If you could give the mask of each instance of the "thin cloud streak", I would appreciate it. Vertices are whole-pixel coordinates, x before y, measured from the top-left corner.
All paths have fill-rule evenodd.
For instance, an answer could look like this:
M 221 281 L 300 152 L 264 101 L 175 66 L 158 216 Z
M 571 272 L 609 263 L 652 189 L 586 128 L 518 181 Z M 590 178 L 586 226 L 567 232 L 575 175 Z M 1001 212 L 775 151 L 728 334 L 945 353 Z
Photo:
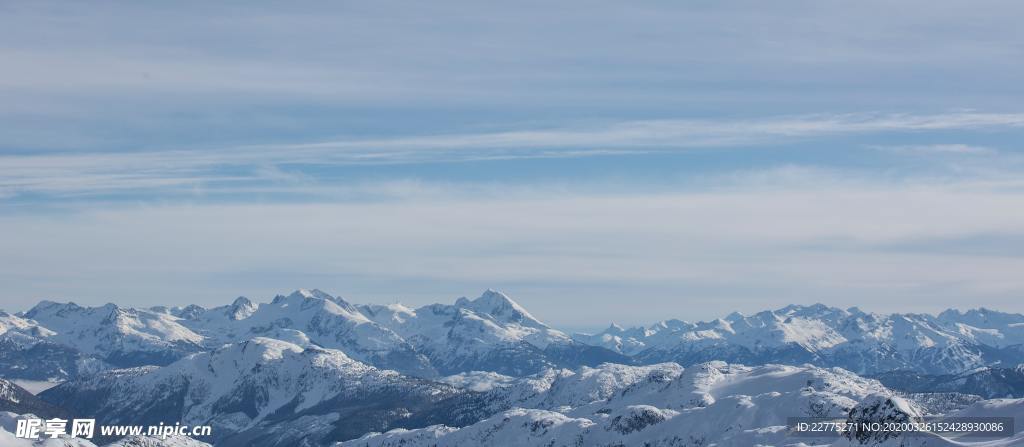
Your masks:
M 908 154 L 934 154 L 939 155 L 943 154 L 976 155 L 991 155 L 997 153 L 997 150 L 988 147 L 962 144 L 933 144 L 931 145 L 874 145 L 868 147 L 878 150 L 888 152 Z
M 481 149 L 596 146 L 603 147 L 685 147 L 720 146 L 773 143 L 784 137 L 815 137 L 825 135 L 895 131 L 916 131 L 956 129 L 967 130 L 988 127 L 1024 127 L 1024 113 L 994 113 L 960 112 L 956 113 L 925 115 L 897 114 L 823 114 L 743 120 L 656 120 L 615 123 L 601 128 L 517 131 L 466 135 L 449 135 L 353 141 L 348 140 L 303 144 L 252 146 L 257 148 L 308 149 L 338 149 L 349 150 L 362 148 L 395 149 Z
M 279 165 L 323 166 L 420 163 L 539 158 L 567 158 L 747 146 L 764 146 L 837 135 L 1024 127 L 1024 113 L 955 112 L 929 115 L 895 114 L 871 114 L 809 115 L 733 120 L 665 120 L 631 121 L 591 127 L 351 140 L 341 140 L 310 143 L 254 145 L 206 149 L 106 153 L 51 153 L 0 156 L 0 194 L 9 196 L 23 193 L 64 194 L 100 194 L 140 188 L 155 190 L 164 187 L 193 187 L 213 183 L 280 180 Z M 943 152 L 976 152 L 981 149 L 958 145 L 937 145 L 913 149 Z M 226 168 L 243 168 L 247 173 L 227 176 L 220 172 Z

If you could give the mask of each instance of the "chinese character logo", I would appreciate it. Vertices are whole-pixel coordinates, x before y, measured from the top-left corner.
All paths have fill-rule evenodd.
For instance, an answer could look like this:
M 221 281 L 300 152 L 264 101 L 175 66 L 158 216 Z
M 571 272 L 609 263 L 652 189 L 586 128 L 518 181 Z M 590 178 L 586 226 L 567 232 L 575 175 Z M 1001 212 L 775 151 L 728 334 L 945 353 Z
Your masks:
M 72 430 L 71 436 L 81 438 L 93 438 L 95 429 L 95 419 L 73 419 Z

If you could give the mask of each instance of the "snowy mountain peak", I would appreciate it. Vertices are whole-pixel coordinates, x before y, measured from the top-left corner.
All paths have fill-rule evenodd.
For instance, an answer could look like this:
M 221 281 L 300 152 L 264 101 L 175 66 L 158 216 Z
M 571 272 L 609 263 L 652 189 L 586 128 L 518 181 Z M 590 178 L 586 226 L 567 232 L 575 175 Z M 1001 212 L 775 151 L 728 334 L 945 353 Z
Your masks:
M 298 289 L 287 297 L 293 300 L 304 299 L 308 299 L 328 301 L 344 309 L 349 312 L 358 312 L 352 304 L 339 297 L 331 295 L 318 289 Z
M 509 322 L 515 322 L 523 324 L 544 326 L 541 322 L 531 315 L 527 310 L 503 293 L 490 289 L 488 289 L 479 297 L 474 300 L 469 300 L 465 298 L 461 298 L 456 301 L 455 306 L 469 309 L 479 313 L 483 313 L 488 314 L 499 320 Z
M 290 296 L 297 296 L 305 298 L 315 298 L 333 301 L 336 298 L 318 289 L 306 289 L 302 288 L 304 289 L 299 289 L 293 292 Z
M 666 320 L 663 320 L 652 325 L 651 329 L 655 331 L 666 330 L 679 330 L 688 328 L 692 328 L 694 325 L 689 322 L 677 319 L 670 319 Z
M 343 445 L 455 446 L 460 445 L 784 445 L 786 416 L 847 417 L 856 422 L 899 422 L 967 406 L 967 400 L 893 393 L 879 382 L 847 371 L 876 372 L 920 368 L 999 397 L 1014 394 L 991 385 L 1016 381 L 1022 368 L 976 368 L 988 365 L 975 348 L 998 354 L 999 366 L 1017 364 L 1024 336 L 1023 316 L 986 310 L 946 311 L 938 317 L 924 314 L 870 314 L 820 305 L 793 305 L 749 315 L 734 312 L 723 318 L 697 322 L 666 320 L 646 328 L 611 324 L 601 334 L 568 336 L 537 321 L 524 308 L 504 294 L 489 289 L 478 298 L 412 308 L 400 305 L 353 305 L 318 290 L 301 289 L 259 306 L 243 296 L 217 307 L 135 309 L 42 302 L 29 312 L 38 320 L 0 313 L 1 342 L 29 334 L 62 349 L 43 352 L 49 356 L 84 354 L 106 366 L 70 376 L 70 382 L 45 391 L 42 398 L 77 412 L 106 415 L 109 423 L 148 423 L 170 420 L 215 426 L 216 445 L 321 445 L 331 441 L 354 440 Z M 19 368 L 45 355 L 10 356 L 6 345 L 0 345 L 0 358 Z M 984 382 L 953 374 L 965 371 L 991 378 Z M 401 430 L 356 438 L 364 433 L 397 427 Z M 437 374 L 455 374 L 435 382 Z
M 812 363 L 842 367 L 864 373 L 906 369 L 939 373 L 962 372 L 988 364 L 1016 362 L 1024 339 L 1024 316 L 983 309 L 961 312 L 949 310 L 936 317 L 928 314 L 880 314 L 866 313 L 856 308 L 843 309 L 819 304 L 789 305 L 773 311 L 765 310 L 749 316 L 735 312 L 724 318 L 694 323 L 672 320 L 659 322 L 642 331 L 620 330 L 613 326 L 596 335 L 578 334 L 573 336 L 578 342 L 602 347 L 649 362 L 675 361 L 685 365 L 718 358 L 749 363 L 782 362 L 797 364 Z
M 939 314 L 937 319 L 943 322 L 950 322 L 965 323 L 976 327 L 987 328 L 1010 325 L 1024 325 L 1024 315 L 997 311 L 992 310 L 982 307 L 975 309 L 971 309 L 964 312 L 954 309 L 949 309 Z
M 44 314 L 49 315 L 70 311 L 76 311 L 82 309 L 82 307 L 73 302 L 64 303 L 47 300 L 42 300 L 34 306 L 28 311 L 24 313 L 24 318 L 35 319 L 35 316 Z
M 58 303 L 43 301 L 24 314 L 40 329 L 29 333 L 37 337 L 41 334 L 48 334 L 47 341 L 73 348 L 84 354 L 97 356 L 110 363 L 126 366 L 134 366 L 144 364 L 165 364 L 183 355 L 200 350 L 204 337 L 181 325 L 179 317 L 157 311 L 120 308 L 112 304 L 95 307 L 82 307 L 72 303 Z
M 207 311 L 206 309 L 199 305 L 191 304 L 174 312 L 175 315 L 181 318 L 189 320 L 193 320 L 198 318 Z
M 235 300 L 227 310 L 229 318 L 236 320 L 241 320 L 249 317 L 258 309 L 258 305 L 257 305 L 247 298 L 242 295 Z
M 0 311 L 0 336 L 10 331 L 29 331 L 34 329 L 39 330 L 41 329 L 52 334 L 52 332 L 36 326 L 32 320 Z
M 815 303 L 810 305 L 804 305 L 792 304 L 775 311 L 775 313 L 781 315 L 807 317 L 817 317 L 831 314 L 836 315 L 845 315 L 847 312 L 842 309 L 827 306 L 821 303 Z
M 240 343 L 228 345 L 212 352 L 212 360 L 218 360 L 226 364 L 231 363 L 236 369 L 241 365 L 246 365 L 250 367 L 283 358 L 287 352 L 296 353 L 303 352 L 303 348 L 295 344 L 275 339 L 261 337 L 257 337 Z
M 382 305 L 376 304 L 357 305 L 358 310 L 372 320 L 387 327 L 392 328 L 395 324 L 400 325 L 411 319 L 416 318 L 416 310 L 398 303 Z
M 724 319 L 732 323 L 743 320 L 746 318 L 742 313 L 734 311 L 725 317 Z
M 565 334 L 543 324 L 507 295 L 490 289 L 474 299 L 460 298 L 454 305 L 436 304 L 413 309 L 402 305 L 354 305 L 317 289 L 299 289 L 268 304 L 257 304 L 242 296 L 227 305 L 209 308 L 197 306 L 143 309 L 119 308 L 112 304 L 92 308 L 45 300 L 17 318 L 0 316 L 0 332 L 8 342 L 26 346 L 45 341 L 110 366 L 164 365 L 192 353 L 259 336 L 280 339 L 305 347 L 316 345 L 345 351 L 353 360 L 424 377 L 478 370 L 518 375 L 554 366 L 592 364 L 596 361 L 626 362 L 621 354 L 646 363 L 673 361 L 687 366 L 714 359 L 753 364 L 772 362 L 839 366 L 865 374 L 905 369 L 931 373 L 957 373 L 988 365 L 1016 365 L 1024 342 L 1024 316 L 983 309 L 944 312 L 937 317 L 925 314 L 871 314 L 817 304 L 794 305 L 750 315 L 734 312 L 723 318 L 693 323 L 672 319 L 646 327 L 626 328 L 614 323 L 598 334 Z M 62 364 L 51 377 L 67 377 L 74 369 Z

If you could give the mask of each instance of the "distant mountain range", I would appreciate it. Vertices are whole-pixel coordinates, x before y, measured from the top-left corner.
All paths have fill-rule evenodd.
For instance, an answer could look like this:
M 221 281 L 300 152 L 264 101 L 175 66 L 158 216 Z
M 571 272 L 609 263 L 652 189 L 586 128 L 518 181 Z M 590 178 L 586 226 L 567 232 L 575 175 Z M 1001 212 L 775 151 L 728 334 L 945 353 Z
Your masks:
M 339 349 L 352 358 L 374 366 L 425 378 L 478 370 L 525 376 L 553 367 L 593 366 L 601 363 L 646 364 L 670 361 L 688 365 L 714 360 L 748 364 L 779 363 L 842 367 L 860 374 L 878 374 L 890 371 L 911 371 L 926 374 L 955 374 L 987 366 L 1013 367 L 1024 359 L 1024 315 L 977 309 L 964 312 L 948 310 L 936 316 L 924 314 L 877 314 L 820 305 L 792 306 L 747 316 L 737 313 L 709 322 L 663 321 L 650 326 L 624 329 L 613 324 L 601 333 L 568 335 L 544 324 L 504 294 L 489 290 L 475 300 L 461 298 L 451 305 L 436 304 L 414 309 L 399 305 L 356 305 L 318 290 L 301 290 L 260 305 L 241 297 L 229 305 L 206 309 L 197 305 L 140 309 L 124 308 L 109 304 L 97 308 L 44 301 L 22 314 L 0 313 L 0 375 L 28 379 L 65 379 L 109 368 L 168 364 L 187 355 L 258 336 L 285 340 L 299 345 Z M 32 365 L 16 369 L 6 367 L 30 356 Z
M 677 320 L 662 321 L 649 327 L 622 328 L 614 325 L 597 334 L 575 334 L 574 338 L 577 342 L 603 347 L 629 356 L 639 363 L 673 361 L 685 365 L 714 360 L 751 364 L 777 363 L 796 364 L 809 363 L 819 366 L 836 366 L 862 374 L 876 374 L 889 371 L 902 370 L 931 374 L 947 374 L 963 372 L 986 366 L 1001 365 L 1014 366 L 1024 361 L 1024 315 L 998 312 L 982 308 L 968 311 L 947 310 L 936 316 L 925 314 L 877 314 L 864 312 L 856 308 L 842 309 L 816 304 L 809 306 L 792 305 L 773 311 L 763 311 L 747 317 L 737 312 L 713 321 L 693 323 Z
M 257 305 L 245 298 L 238 298 L 232 304 L 208 309 L 197 306 L 141 309 L 123 308 L 110 304 L 98 307 L 84 307 L 71 303 L 42 302 L 23 314 L 0 314 L 0 346 L 6 346 L 0 357 L 0 375 L 38 380 L 71 378 L 109 368 L 168 364 L 190 354 L 214 349 L 225 344 L 260 337 L 274 338 L 305 346 L 339 349 L 351 357 L 374 366 L 426 378 L 472 370 L 484 370 L 516 375 L 532 374 L 553 367 L 573 367 L 611 362 L 630 363 L 630 359 L 622 354 L 577 342 L 566 334 L 546 326 L 505 295 L 490 290 L 475 300 L 461 298 L 453 305 L 432 304 L 415 310 L 399 305 L 355 305 L 317 290 L 299 290 L 289 295 L 276 297 L 269 303 Z M 30 368 L 6 367 L 26 358 L 36 359 Z
M 228 305 L 210 308 L 196 306 L 135 309 L 108 305 L 93 307 L 45 301 L 20 314 L 0 313 L 0 378 L 66 381 L 35 396 L 7 381 L 0 381 L 0 412 L 7 411 L 9 422 L 26 414 L 70 414 L 110 424 L 183 424 L 213 426 L 215 445 L 326 445 L 343 440 L 346 445 L 666 445 L 778 445 L 786 442 L 785 424 L 787 416 L 869 417 L 917 417 L 924 414 L 977 414 L 994 409 L 1024 418 L 1024 400 L 982 400 L 1024 396 L 1024 316 L 983 309 L 926 314 L 876 314 L 821 305 L 791 306 L 747 316 L 737 313 L 709 322 L 662 321 L 651 326 L 626 329 L 613 325 L 599 334 L 567 334 L 547 326 L 506 295 L 489 290 L 477 298 L 413 308 L 397 305 L 357 305 L 318 290 L 300 290 L 259 305 L 243 297 Z

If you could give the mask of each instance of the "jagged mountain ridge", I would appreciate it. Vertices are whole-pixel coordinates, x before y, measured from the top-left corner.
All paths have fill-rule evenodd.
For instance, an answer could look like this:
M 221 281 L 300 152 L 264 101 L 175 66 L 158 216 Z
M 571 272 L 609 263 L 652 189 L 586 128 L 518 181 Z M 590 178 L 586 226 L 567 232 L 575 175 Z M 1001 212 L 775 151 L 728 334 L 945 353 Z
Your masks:
M 183 356 L 203 349 L 203 337 L 182 326 L 175 318 L 159 313 L 120 307 L 111 303 L 97 307 L 83 307 L 73 303 L 58 303 L 50 301 L 42 301 L 24 314 L 23 318 L 38 322 L 42 326 L 38 332 L 49 331 L 40 337 L 55 343 L 73 348 L 84 354 L 98 357 L 109 363 L 120 366 L 131 366 L 139 364 L 166 364 Z
M 24 314 L 0 314 L 0 368 L 3 376 L 34 379 L 65 379 L 116 366 L 165 365 L 184 356 L 255 337 L 276 338 L 301 345 L 339 349 L 360 362 L 421 377 L 434 377 L 478 370 L 521 376 L 552 368 L 612 363 L 649 364 L 671 361 L 686 365 L 716 360 L 748 364 L 778 363 L 835 366 L 868 375 L 903 370 L 933 375 L 956 374 L 988 366 L 1014 365 L 1024 360 L 1024 316 L 980 308 L 964 312 L 948 310 L 937 315 L 867 313 L 855 308 L 841 309 L 817 304 L 809 306 L 793 305 L 748 316 L 737 313 L 709 322 L 662 321 L 651 326 L 625 329 L 614 325 L 595 335 L 575 334 L 571 337 L 544 324 L 504 294 L 488 290 L 475 300 L 460 298 L 452 304 L 434 304 L 414 309 L 400 305 L 357 305 L 318 290 L 301 290 L 259 305 L 241 296 L 229 305 L 206 308 L 197 305 L 143 309 L 121 308 L 112 304 L 90 308 L 68 303 L 42 302 Z M 16 362 L 31 366 L 13 369 Z
M 46 403 L 111 423 L 145 424 L 175 422 L 215 425 L 216 445 L 323 445 L 342 440 L 358 445 L 461 445 L 484 442 L 536 445 L 656 445 L 784 443 L 783 416 L 808 415 L 899 418 L 958 411 L 992 403 L 970 395 L 930 392 L 904 395 L 828 363 L 842 356 L 865 370 L 909 366 L 954 370 L 980 364 L 1007 364 L 1023 352 L 1019 342 L 1022 316 L 991 311 L 945 312 L 937 316 L 913 314 L 879 315 L 822 306 L 792 306 L 747 317 L 737 313 L 713 322 L 690 323 L 671 319 L 647 328 L 611 328 L 598 336 L 570 336 L 546 325 L 505 295 L 489 290 L 477 298 L 413 308 L 397 305 L 356 305 L 318 290 L 300 290 L 259 305 L 243 297 L 226 306 L 125 309 L 110 305 L 88 308 L 69 303 L 43 302 L 24 314 L 0 314 L 0 342 L 16 349 L 0 352 L 0 372 L 16 372 L 25 364 L 43 371 L 54 368 L 72 381 L 39 394 Z M 113 369 L 128 362 L 152 365 Z M 1003 405 L 1015 412 L 1019 404 Z
M 531 374 L 549 367 L 564 366 L 593 365 L 607 361 L 630 362 L 627 357 L 603 350 L 594 351 L 591 346 L 577 344 L 567 334 L 549 327 L 534 317 L 521 306 L 502 293 L 488 290 L 475 300 L 460 297 L 453 305 L 435 304 L 413 309 L 400 305 L 364 305 L 358 307 L 368 318 L 398 333 L 430 358 L 432 364 L 445 374 L 452 374 L 466 371 L 483 370 L 515 375 Z
M 165 365 L 191 354 L 256 337 L 275 338 L 306 346 L 340 349 L 356 360 L 423 378 L 472 370 L 489 370 L 518 375 L 532 374 L 550 367 L 594 365 L 607 361 L 630 362 L 629 358 L 602 348 L 578 343 L 566 334 L 546 326 L 505 295 L 491 290 L 476 299 L 461 298 L 452 305 L 435 304 L 412 310 L 403 306 L 356 305 L 321 291 L 301 289 L 289 295 L 279 295 L 268 303 L 256 304 L 242 296 L 229 305 L 206 309 L 197 305 L 143 309 L 121 308 L 112 304 L 88 308 L 71 303 L 42 302 L 21 315 L 0 314 L 0 345 L 9 344 L 13 348 L 0 356 L 0 371 L 4 376 L 40 380 L 61 380 L 112 367 Z M 38 364 L 35 371 L 4 368 L 32 356 L 64 360 Z
M 677 320 L 666 320 L 647 327 L 624 328 L 614 325 L 597 334 L 574 334 L 574 339 L 580 342 L 604 347 L 630 356 L 640 363 L 674 361 L 685 365 L 714 360 L 723 360 L 747 364 L 780 363 L 796 364 L 809 363 L 821 366 L 837 366 L 863 374 L 873 374 L 896 370 L 907 370 L 935 374 L 957 373 L 991 365 L 1021 362 L 1024 343 L 1024 315 L 977 309 L 964 312 L 948 310 L 936 316 L 925 314 L 869 314 L 856 308 L 842 309 L 816 304 L 809 306 L 793 305 L 748 316 L 737 313 L 708 322 L 693 323 Z

